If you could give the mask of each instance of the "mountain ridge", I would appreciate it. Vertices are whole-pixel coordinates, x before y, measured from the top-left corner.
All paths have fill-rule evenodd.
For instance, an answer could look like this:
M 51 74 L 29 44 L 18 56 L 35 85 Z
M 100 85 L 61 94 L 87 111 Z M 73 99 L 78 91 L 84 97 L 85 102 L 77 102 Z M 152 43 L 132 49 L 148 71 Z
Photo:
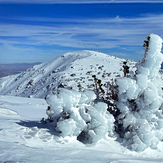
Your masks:
M 51 94 L 55 92 L 60 85 L 67 87 L 71 87 L 76 90 L 94 89 L 94 81 L 92 75 L 96 75 L 102 82 L 104 89 L 107 89 L 107 82 L 115 79 L 115 78 L 123 76 L 123 62 L 127 60 L 122 59 L 99 52 L 84 50 L 85 51 L 70 52 L 62 55 L 48 62 L 33 66 L 26 71 L 19 74 L 0 78 L 0 95 L 9 95 L 27 97 L 33 97 L 44 98 L 47 94 Z M 135 65 L 135 62 L 128 60 L 128 64 L 132 70 Z

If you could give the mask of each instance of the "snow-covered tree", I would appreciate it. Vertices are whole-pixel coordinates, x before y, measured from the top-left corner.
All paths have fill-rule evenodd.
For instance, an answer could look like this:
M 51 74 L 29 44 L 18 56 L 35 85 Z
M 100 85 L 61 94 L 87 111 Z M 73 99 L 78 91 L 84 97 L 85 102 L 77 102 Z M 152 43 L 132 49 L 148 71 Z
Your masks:
M 162 40 L 159 36 L 154 34 L 147 35 L 147 41 L 145 41 L 146 51 L 142 62 L 137 64 L 137 70 L 135 75 L 129 75 L 123 78 L 118 79 L 116 83 L 118 86 L 118 100 L 116 104 L 121 113 L 116 118 L 117 124 L 117 131 L 123 139 L 124 144 L 128 146 L 131 150 L 141 151 L 149 147 L 154 149 L 157 148 L 159 141 L 163 140 L 163 110 L 162 103 L 163 101 L 161 80 L 159 71 L 161 67 L 161 64 L 163 60 L 163 56 L 161 52 L 162 44 Z
M 106 136 L 113 136 L 116 131 L 123 140 L 124 145 L 135 151 L 142 151 L 149 147 L 153 149 L 156 149 L 159 142 L 163 140 L 163 99 L 161 79 L 159 71 L 163 60 L 163 56 L 161 52 L 162 44 L 162 39 L 158 36 L 154 34 L 148 35 L 144 45 L 146 49 L 143 60 L 136 65 L 137 69 L 135 73 L 128 73 L 128 66 L 124 62 L 124 77 L 117 79 L 115 85 L 111 91 L 111 102 L 116 101 L 115 105 L 108 101 L 104 100 L 100 100 L 106 102 L 99 102 L 99 97 L 99 93 L 103 92 L 101 88 L 101 82 L 98 83 L 95 75 L 94 78 L 96 87 L 95 91 L 86 90 L 82 92 L 78 92 L 73 90 L 70 90 L 60 87 L 56 95 L 47 95 L 46 100 L 49 105 L 47 111 L 48 119 L 61 136 L 66 137 L 66 136 L 75 137 L 81 141 L 89 143 L 94 143 Z
M 87 90 L 83 92 L 79 92 L 62 88 L 61 87 L 56 95 L 50 95 L 46 97 L 46 102 L 50 105 L 47 110 L 47 112 L 49 119 L 52 123 L 54 127 L 60 134 L 60 136 L 66 137 L 67 136 L 71 136 L 69 137 L 75 136 L 77 139 L 82 141 L 86 143 L 94 143 L 108 135 L 112 136 L 113 135 L 114 125 L 114 117 L 108 112 L 107 111 L 107 104 L 100 102 L 95 103 L 96 95 L 93 91 L 91 91 Z

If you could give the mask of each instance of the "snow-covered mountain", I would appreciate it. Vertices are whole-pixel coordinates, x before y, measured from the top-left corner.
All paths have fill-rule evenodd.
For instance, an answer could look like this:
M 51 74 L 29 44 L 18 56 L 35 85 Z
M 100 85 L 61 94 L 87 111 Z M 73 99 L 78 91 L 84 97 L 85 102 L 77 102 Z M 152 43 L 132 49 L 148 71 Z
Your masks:
M 101 79 L 104 89 L 107 89 L 107 83 L 114 79 L 118 77 L 123 76 L 123 62 L 126 60 L 124 59 L 117 58 L 103 53 L 91 51 L 86 51 L 71 52 L 60 56 L 49 62 L 34 66 L 26 71 L 19 74 L 10 76 L 4 77 L 0 79 L 0 95 L 9 95 L 27 97 L 35 97 L 44 98 L 47 94 L 51 94 L 53 92 L 57 90 L 58 86 L 72 87 L 76 90 L 82 90 L 86 88 L 90 89 L 94 89 L 94 80 L 92 75 L 96 75 L 97 79 Z M 127 63 L 131 69 L 135 66 L 135 62 L 129 61 Z

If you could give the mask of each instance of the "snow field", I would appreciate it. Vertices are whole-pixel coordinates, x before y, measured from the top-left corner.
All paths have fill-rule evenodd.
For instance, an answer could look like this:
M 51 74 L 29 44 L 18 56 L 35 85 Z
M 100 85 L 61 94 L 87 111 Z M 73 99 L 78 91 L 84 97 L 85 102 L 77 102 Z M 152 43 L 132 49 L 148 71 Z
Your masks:
M 45 124 L 40 123 L 40 117 L 47 118 L 46 111 L 47 105 L 45 101 L 41 99 L 37 99 L 7 96 L 0 96 L 0 149 L 0 161 L 23 162 L 37 162 L 44 163 L 42 162 L 71 163 L 84 163 L 82 162 L 93 163 L 91 162 L 100 163 L 106 162 L 108 163 L 112 162 L 123 163 L 142 163 L 147 162 L 158 163 L 163 162 L 163 145 L 161 142 L 159 145 L 158 150 L 154 150 L 148 149 L 143 152 L 139 153 L 130 151 L 124 147 L 118 142 L 113 138 L 106 137 L 102 139 L 97 143 L 89 144 L 84 144 L 76 140 L 76 137 L 71 137 L 67 136 L 63 138 L 63 137 L 58 135 L 51 130 L 52 126 L 48 126 Z

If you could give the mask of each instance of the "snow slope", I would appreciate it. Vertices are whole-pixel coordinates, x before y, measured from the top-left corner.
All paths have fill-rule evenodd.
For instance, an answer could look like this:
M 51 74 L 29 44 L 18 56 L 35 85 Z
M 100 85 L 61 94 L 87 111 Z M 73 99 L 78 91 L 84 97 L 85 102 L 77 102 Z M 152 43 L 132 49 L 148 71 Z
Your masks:
M 98 79 L 101 79 L 105 90 L 107 87 L 107 82 L 123 75 L 122 67 L 124 59 L 116 58 L 112 56 L 98 52 L 90 51 L 86 51 L 70 52 L 58 57 L 53 60 L 49 62 L 34 66 L 26 71 L 16 75 L 5 77 L 0 79 L 0 95 L 9 95 L 27 97 L 35 97 L 44 98 L 48 94 L 50 94 L 55 91 L 60 84 L 71 87 L 76 90 L 88 88 L 90 89 L 94 89 L 94 81 L 92 75 L 96 75 Z M 132 68 L 135 66 L 135 62 L 128 61 L 128 65 Z
M 47 117 L 45 112 L 47 105 L 45 101 L 41 99 L 32 98 L 28 98 L 8 96 L 0 96 L 0 158 L 0 162 L 23 162 L 56 163 L 81 163 L 85 162 L 88 163 L 159 163 L 163 162 L 163 143 L 159 145 L 158 150 L 154 150 L 148 149 L 143 152 L 139 153 L 130 151 L 124 147 L 118 142 L 111 138 L 107 138 L 102 140 L 96 144 L 88 145 L 83 144 L 79 142 L 74 138 L 65 137 L 67 138 L 58 137 L 51 128 L 45 124 L 40 123 L 40 117 Z

